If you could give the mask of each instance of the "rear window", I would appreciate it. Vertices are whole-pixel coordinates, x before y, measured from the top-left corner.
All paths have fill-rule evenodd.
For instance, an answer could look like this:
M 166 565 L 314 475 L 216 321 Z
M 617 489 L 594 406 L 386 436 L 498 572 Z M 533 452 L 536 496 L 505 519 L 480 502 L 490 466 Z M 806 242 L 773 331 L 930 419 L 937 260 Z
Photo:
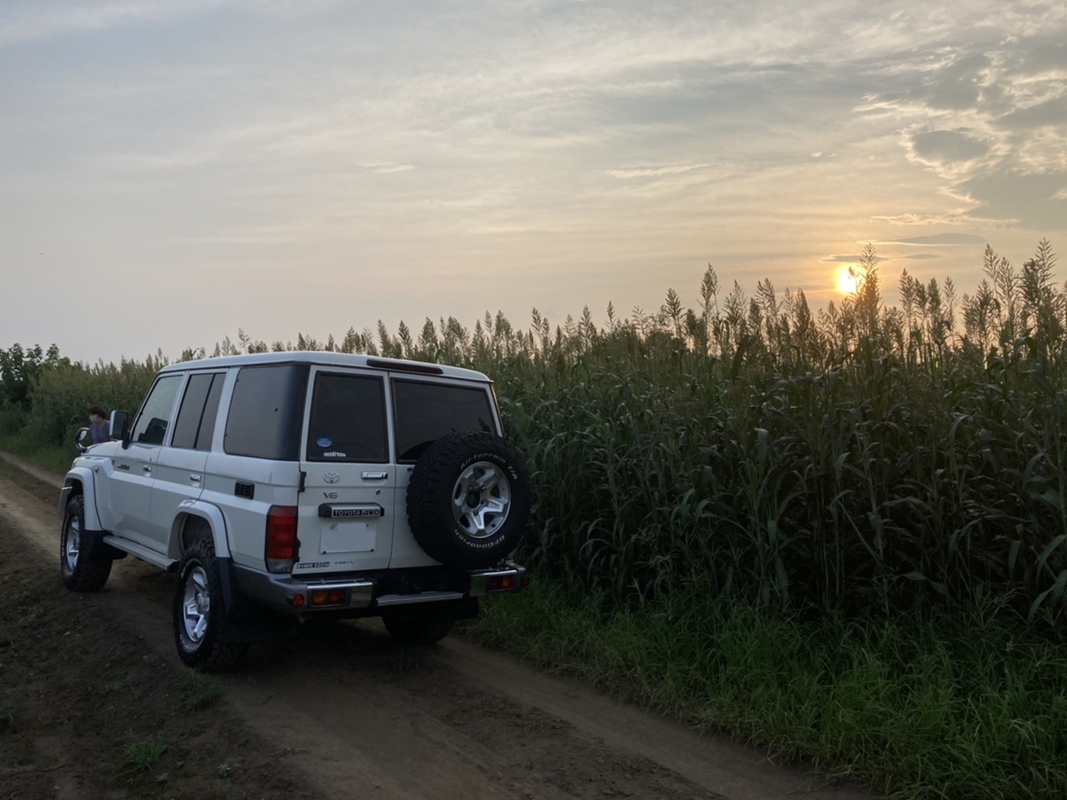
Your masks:
M 435 383 L 400 380 L 393 380 L 393 386 L 396 422 L 397 456 L 399 462 L 414 462 L 431 443 L 451 433 L 473 431 L 496 432 L 489 393 L 485 388 L 465 387 Z
M 307 447 L 307 461 L 318 461 L 370 463 L 384 463 L 388 461 L 388 451 L 384 388 L 384 380 L 380 377 L 319 373 L 316 377 L 310 417 Z
M 308 365 L 274 365 L 258 367 L 246 367 L 239 370 L 227 418 L 223 450 L 229 454 L 276 460 L 297 461 L 299 457 L 299 443 L 308 371 Z

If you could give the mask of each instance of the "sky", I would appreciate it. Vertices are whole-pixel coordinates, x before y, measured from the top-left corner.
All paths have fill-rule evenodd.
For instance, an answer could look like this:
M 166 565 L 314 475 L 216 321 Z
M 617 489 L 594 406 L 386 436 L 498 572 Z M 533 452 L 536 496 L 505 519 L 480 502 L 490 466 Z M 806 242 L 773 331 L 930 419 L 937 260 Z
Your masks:
M 56 343 L 64 356 L 92 363 L 207 346 L 239 331 L 268 342 L 372 328 L 453 316 L 468 327 L 490 310 L 525 328 L 535 307 L 555 325 L 588 307 L 601 324 L 610 301 L 619 315 L 658 310 L 669 287 L 696 307 L 701 277 L 711 263 L 726 291 L 737 281 L 750 295 L 765 278 L 779 291 L 803 289 L 813 307 L 841 297 L 836 276 L 870 243 L 876 246 L 885 300 L 893 305 L 902 269 L 924 280 L 952 278 L 961 294 L 978 285 L 986 243 L 1018 267 L 1044 238 L 1067 251 L 1067 3 L 970 0 L 938 4 L 916 0 L 649 2 L 334 2 L 330 0 L 175 0 L 81 3 L 4 0 L 0 5 L 0 345 Z

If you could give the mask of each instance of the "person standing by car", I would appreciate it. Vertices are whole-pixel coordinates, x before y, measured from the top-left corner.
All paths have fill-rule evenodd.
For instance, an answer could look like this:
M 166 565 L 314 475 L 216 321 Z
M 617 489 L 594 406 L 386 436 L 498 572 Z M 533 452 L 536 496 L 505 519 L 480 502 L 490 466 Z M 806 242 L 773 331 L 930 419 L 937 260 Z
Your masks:
M 108 442 L 110 438 L 110 429 L 108 419 L 108 412 L 103 406 L 95 405 L 89 409 L 90 431 L 92 442 L 94 445 Z

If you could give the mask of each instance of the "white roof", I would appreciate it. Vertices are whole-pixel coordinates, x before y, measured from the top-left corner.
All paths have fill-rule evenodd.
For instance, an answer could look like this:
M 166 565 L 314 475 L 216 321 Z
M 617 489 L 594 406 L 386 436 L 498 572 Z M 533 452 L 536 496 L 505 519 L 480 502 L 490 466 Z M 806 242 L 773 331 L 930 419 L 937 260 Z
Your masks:
M 286 351 L 211 358 L 183 362 L 167 366 L 161 372 L 195 369 L 213 369 L 271 364 L 284 364 L 293 363 L 355 368 L 364 368 L 420 374 L 438 374 L 443 377 L 482 382 L 492 382 L 483 373 L 463 368 L 429 363 L 362 355 L 355 355 L 325 351 Z M 428 372 L 429 367 L 434 373 Z

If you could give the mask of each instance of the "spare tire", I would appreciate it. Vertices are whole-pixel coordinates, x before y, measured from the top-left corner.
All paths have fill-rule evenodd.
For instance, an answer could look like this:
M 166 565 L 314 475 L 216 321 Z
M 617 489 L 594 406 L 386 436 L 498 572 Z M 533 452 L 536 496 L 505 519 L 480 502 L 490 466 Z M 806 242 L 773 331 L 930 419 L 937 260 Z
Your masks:
M 422 455 L 413 469 L 406 496 L 408 522 L 415 540 L 426 553 L 441 563 L 455 568 L 474 569 L 493 566 L 509 555 L 518 545 L 525 531 L 531 506 L 531 493 L 529 472 L 522 454 L 502 437 L 482 432 L 466 432 L 448 435 L 434 442 Z

